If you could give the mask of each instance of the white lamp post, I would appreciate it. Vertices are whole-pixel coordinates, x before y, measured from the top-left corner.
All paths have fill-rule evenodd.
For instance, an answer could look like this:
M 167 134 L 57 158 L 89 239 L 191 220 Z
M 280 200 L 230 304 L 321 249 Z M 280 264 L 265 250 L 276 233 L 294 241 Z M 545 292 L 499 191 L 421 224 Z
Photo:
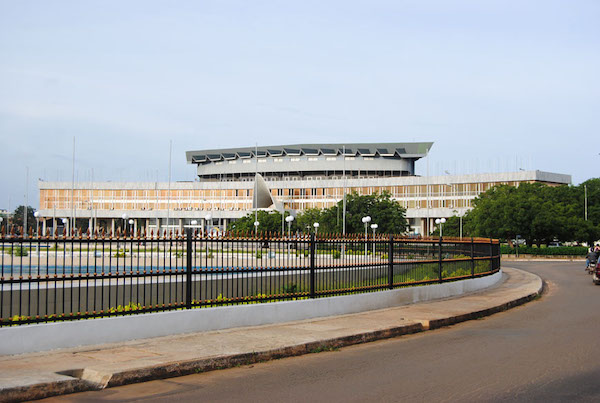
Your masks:
M 207 237 L 210 233 L 210 226 L 212 222 L 212 216 L 210 213 L 205 216 L 206 226 Z
M 204 216 L 204 218 L 206 221 L 206 239 L 207 237 L 206 246 L 206 257 L 208 260 L 208 252 L 209 254 L 208 247 L 208 238 L 210 234 L 210 226 L 212 223 L 212 216 L 209 212 L 208 214 Z
M 134 235 L 133 234 L 133 227 L 134 221 L 133 219 L 129 219 L 128 222 L 130 226 L 130 234 Z
M 39 239 L 39 221 L 40 213 L 41 212 L 37 211 L 34 214 L 35 219 L 36 217 L 36 235 Z
M 442 238 L 443 234 L 443 224 L 446 223 L 446 219 L 444 218 L 439 219 L 439 218 L 435 220 L 436 225 L 439 225 L 440 227 L 440 238 Z
M 365 257 L 367 254 L 367 238 L 368 224 L 371 220 L 371 218 L 370 216 L 366 216 L 362 218 L 362 221 L 365 227 Z
M 62 218 L 62 220 L 61 220 L 63 224 L 66 228 L 66 232 L 68 236 L 69 233 L 69 220 L 66 218 Z
M 294 216 L 290 215 L 285 218 L 285 220 L 288 224 L 288 260 L 289 262 L 290 251 L 290 247 L 291 229 L 291 225 L 294 220 Z
M 373 232 L 373 258 L 375 255 L 375 234 L 377 227 L 378 229 L 378 224 L 374 223 L 375 224 L 371 224 L 371 226 L 370 226 Z
M 127 221 L 129 217 L 126 213 L 124 213 L 122 214 L 123 224 L 123 229 L 126 234 L 127 231 Z
M 318 229 L 320 225 L 318 222 L 315 222 L 313 225 L 313 226 L 315 230 L 315 236 L 318 232 Z

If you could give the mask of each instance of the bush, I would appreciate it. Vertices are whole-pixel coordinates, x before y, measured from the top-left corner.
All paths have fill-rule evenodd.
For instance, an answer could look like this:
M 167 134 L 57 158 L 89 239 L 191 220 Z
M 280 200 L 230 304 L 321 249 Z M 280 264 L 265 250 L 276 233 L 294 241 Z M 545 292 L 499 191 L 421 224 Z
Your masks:
M 256 259 L 262 259 L 262 252 L 259 251 L 255 253 L 257 254 L 255 255 Z
M 21 257 L 28 256 L 28 252 L 26 248 L 21 247 L 17 247 L 13 249 L 13 255 L 16 256 Z
M 519 254 L 525 254 L 543 256 L 586 256 L 588 249 L 585 247 L 563 247 L 541 248 L 536 248 L 529 246 L 522 246 L 518 248 Z M 516 248 L 511 248 L 507 245 L 501 245 L 501 254 L 511 254 L 515 255 L 517 252 Z
M 332 254 L 333 259 L 340 259 L 341 255 L 341 252 L 337 250 L 334 250 Z

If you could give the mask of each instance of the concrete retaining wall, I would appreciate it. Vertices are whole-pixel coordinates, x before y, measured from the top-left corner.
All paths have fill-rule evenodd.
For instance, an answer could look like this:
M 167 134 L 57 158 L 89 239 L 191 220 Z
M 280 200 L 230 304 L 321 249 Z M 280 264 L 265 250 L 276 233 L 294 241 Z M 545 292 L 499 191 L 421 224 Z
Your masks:
M 352 295 L 306 300 L 197 309 L 67 322 L 61 322 L 0 328 L 0 355 L 8 355 L 55 349 L 108 343 L 186 333 L 208 331 L 247 326 L 253 326 L 361 312 L 456 296 L 490 287 L 502 280 L 502 272 L 493 275 L 479 278 L 447 283 Z

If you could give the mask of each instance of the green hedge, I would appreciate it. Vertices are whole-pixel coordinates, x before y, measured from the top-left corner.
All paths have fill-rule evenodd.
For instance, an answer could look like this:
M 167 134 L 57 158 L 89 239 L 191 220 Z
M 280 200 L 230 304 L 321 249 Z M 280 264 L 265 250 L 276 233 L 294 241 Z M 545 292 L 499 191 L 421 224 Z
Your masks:
M 583 256 L 587 255 L 588 247 L 569 247 L 565 246 L 561 247 L 553 247 L 539 248 L 527 246 L 520 246 L 518 249 L 519 254 L 539 255 L 554 256 L 562 255 L 563 256 Z M 509 254 L 513 255 L 516 254 L 516 248 L 511 248 L 507 245 L 501 245 L 501 254 Z

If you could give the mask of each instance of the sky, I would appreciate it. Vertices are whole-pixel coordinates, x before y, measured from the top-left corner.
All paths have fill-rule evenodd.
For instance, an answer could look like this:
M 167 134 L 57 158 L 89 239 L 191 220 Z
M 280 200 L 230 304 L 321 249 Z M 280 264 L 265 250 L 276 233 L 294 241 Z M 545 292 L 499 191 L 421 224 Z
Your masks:
M 417 162 L 417 174 L 448 174 L 499 172 L 535 169 L 572 175 L 573 185 L 600 174 L 600 23 L 600 2 L 596 0 L 523 0 L 267 1 L 122 1 L 0 0 L 0 209 L 24 204 L 27 193 L 29 204 L 38 207 L 38 179 L 72 181 L 73 138 L 75 142 L 75 177 L 80 181 L 168 181 L 169 147 L 172 142 L 172 181 L 195 180 L 195 169 L 185 161 L 186 150 L 306 143 L 399 142 L 434 141 L 428 161 Z

